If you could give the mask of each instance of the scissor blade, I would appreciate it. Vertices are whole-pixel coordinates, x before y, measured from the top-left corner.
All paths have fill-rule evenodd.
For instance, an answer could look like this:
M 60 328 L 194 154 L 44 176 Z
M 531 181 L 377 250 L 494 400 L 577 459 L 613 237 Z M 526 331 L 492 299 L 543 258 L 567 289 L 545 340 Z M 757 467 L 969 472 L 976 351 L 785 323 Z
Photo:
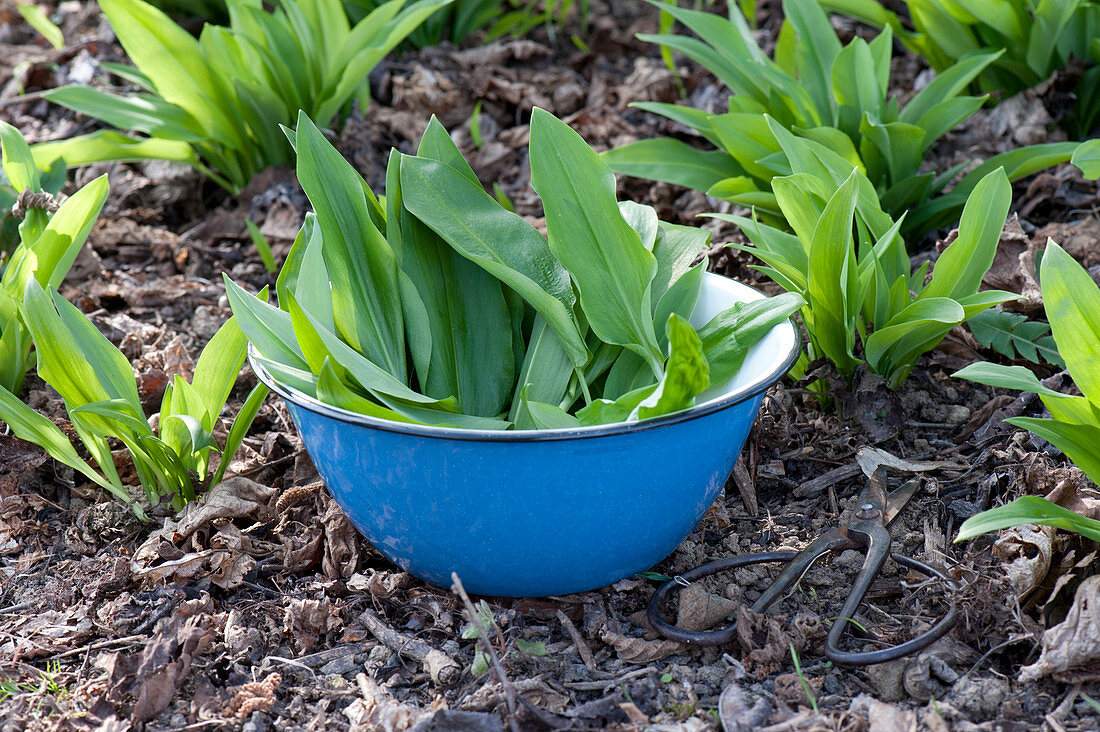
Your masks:
M 893 521 L 904 507 L 916 493 L 920 485 L 920 478 L 914 478 L 907 481 L 887 495 L 886 507 L 884 513 L 884 521 L 888 525 Z

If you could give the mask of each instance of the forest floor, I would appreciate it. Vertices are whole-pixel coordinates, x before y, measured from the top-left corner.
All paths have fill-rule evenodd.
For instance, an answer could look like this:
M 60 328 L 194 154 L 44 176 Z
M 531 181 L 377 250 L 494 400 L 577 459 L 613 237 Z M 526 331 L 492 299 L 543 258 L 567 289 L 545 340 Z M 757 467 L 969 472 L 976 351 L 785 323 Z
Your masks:
M 461 597 L 400 572 L 359 536 L 326 492 L 280 400 L 268 399 L 231 471 L 238 474 L 177 517 L 161 512 L 148 524 L 29 445 L 0 430 L 0 727 L 7 729 L 339 730 L 668 729 L 870 730 L 1097 730 L 1100 726 L 1100 601 L 1074 605 L 1075 591 L 1090 572 L 1095 546 L 1069 534 L 1024 529 L 952 544 L 964 518 L 1022 494 L 1039 494 L 1100 518 L 1100 494 L 1059 452 L 1001 419 L 1042 413 L 1038 400 L 950 378 L 951 373 L 975 358 L 998 359 L 958 329 L 894 393 L 876 376 L 859 373 L 851 387 L 834 379 L 835 401 L 825 405 L 800 382 L 785 381 L 770 391 L 734 476 L 697 529 L 652 572 L 671 576 L 711 559 L 804 546 L 820 531 L 845 519 L 865 480 L 856 453 L 872 447 L 921 479 L 921 488 L 892 528 L 896 550 L 947 568 L 961 588 L 950 597 L 891 568 L 876 583 L 858 620 L 890 643 L 936 620 L 948 601 L 956 603 L 961 620 L 949 636 L 916 655 L 873 667 L 838 668 L 823 658 L 823 629 L 835 615 L 863 558 L 851 551 L 816 564 L 775 612 L 765 617 L 746 610 L 767 582 L 768 568 L 745 568 L 686 591 L 679 622 L 705 628 L 735 615 L 742 631 L 730 646 L 700 649 L 661 639 L 648 625 L 644 610 L 658 580 L 643 575 L 567 598 L 486 599 L 498 669 L 479 673 Z M 521 214 L 536 220 L 542 213 L 528 180 L 526 120 L 533 105 L 562 116 L 597 150 L 664 133 L 690 139 L 687 131 L 629 106 L 632 101 L 679 101 L 677 78 L 635 33 L 656 31 L 656 11 L 641 1 L 594 2 L 589 25 L 462 49 L 446 46 L 395 56 L 372 74 L 374 102 L 349 119 L 333 140 L 379 192 L 390 147 L 410 152 L 432 113 L 448 127 L 486 185 L 497 181 Z M 77 185 L 109 171 L 112 193 L 87 246 L 62 289 L 133 362 L 144 399 L 153 410 L 169 377 L 190 372 L 200 349 L 229 313 L 220 273 L 259 288 L 272 283 L 245 231 L 248 216 L 284 255 L 309 205 L 289 170 L 267 170 L 236 198 L 175 165 L 100 165 L 75 171 Z M 99 63 L 120 60 L 120 50 L 93 3 L 65 2 L 57 9 L 68 46 L 55 51 L 20 24 L 11 0 L 0 1 L 0 114 L 33 142 L 79 134 L 93 124 L 41 99 L 38 92 L 70 83 L 107 82 Z M 988 284 L 1021 292 L 1033 282 L 1018 256 L 1051 236 L 1098 273 L 1098 189 L 1067 166 L 1016 184 L 1014 211 Z M 993 154 L 1020 144 L 1060 139 L 1056 122 L 1064 100 L 1060 81 L 977 114 L 934 152 L 946 162 Z M 621 178 L 619 196 L 655 206 L 662 219 L 699 225 L 696 215 L 725 205 L 668 185 Z M 711 268 L 774 293 L 746 255 L 721 245 L 745 240 L 733 226 L 712 221 Z M 692 106 L 722 110 L 727 93 L 706 73 L 684 65 L 681 83 Z M 32 375 L 24 399 L 61 423 L 65 410 L 57 394 Z M 923 83 L 918 60 L 899 54 L 892 72 L 901 89 Z M 761 3 L 762 37 L 775 36 L 779 3 Z M 229 406 L 235 412 L 255 380 L 246 366 Z M 917 262 L 937 256 L 936 236 L 912 247 Z M 474 145 L 468 123 L 479 100 L 482 145 Z M 410 637 L 437 651 L 428 665 L 416 659 Z M 1061 382 L 1055 367 L 1043 367 L 1054 388 Z

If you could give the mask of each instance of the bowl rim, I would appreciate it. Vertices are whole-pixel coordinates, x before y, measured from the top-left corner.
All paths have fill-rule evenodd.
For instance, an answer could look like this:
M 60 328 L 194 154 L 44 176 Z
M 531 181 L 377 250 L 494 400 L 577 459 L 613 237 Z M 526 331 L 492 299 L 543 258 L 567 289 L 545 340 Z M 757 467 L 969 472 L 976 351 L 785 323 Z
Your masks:
M 772 370 L 744 386 L 720 395 L 688 409 L 660 417 L 632 422 L 619 422 L 584 427 L 534 430 L 491 430 L 404 423 L 368 416 L 330 405 L 288 385 L 282 384 L 256 359 L 253 344 L 248 344 L 248 361 L 257 378 L 266 386 L 287 401 L 316 414 L 349 424 L 413 436 L 439 439 L 484 442 L 529 442 L 569 440 L 601 437 L 645 431 L 696 419 L 744 402 L 761 394 L 777 382 L 790 370 L 801 351 L 803 341 L 800 329 L 791 317 L 772 328 L 790 327 L 793 334 L 791 348 Z M 708 272 L 707 274 L 763 296 L 759 290 L 731 278 Z

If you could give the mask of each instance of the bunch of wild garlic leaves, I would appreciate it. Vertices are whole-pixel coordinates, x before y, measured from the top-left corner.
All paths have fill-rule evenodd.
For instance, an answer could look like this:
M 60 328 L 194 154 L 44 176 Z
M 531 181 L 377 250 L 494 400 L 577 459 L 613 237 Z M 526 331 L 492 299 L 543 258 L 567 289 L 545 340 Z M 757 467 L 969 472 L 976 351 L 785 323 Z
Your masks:
M 1044 306 L 1054 338 L 1079 395 L 1063 393 L 1047 388 L 1025 367 L 982 362 L 973 364 L 957 372 L 954 376 L 997 387 L 1019 390 L 1038 394 L 1050 418 L 1014 417 L 1005 421 L 1034 433 L 1065 453 L 1095 484 L 1100 482 L 1100 382 L 1100 290 L 1084 267 L 1054 241 L 1049 239 L 1040 264 L 1040 281 Z M 1059 506 L 1039 496 L 1028 495 L 1002 506 L 971 516 L 960 528 L 956 542 L 985 532 L 1026 524 L 1040 524 L 1074 531 L 1094 540 L 1100 540 L 1100 522 Z
M 968 86 L 1004 54 L 1004 49 L 985 49 L 965 56 L 942 71 L 902 107 L 897 96 L 890 96 L 889 75 L 894 42 L 890 24 L 871 43 L 857 37 L 843 47 L 822 9 L 814 1 L 784 0 L 784 20 L 772 59 L 764 53 L 743 14 L 731 4 L 729 20 L 710 13 L 649 0 L 698 36 L 663 33 L 638 36 L 688 56 L 710 71 L 733 92 L 726 113 L 712 114 L 689 106 L 650 102 L 633 105 L 690 127 L 717 149 L 704 151 L 672 138 L 643 139 L 604 154 L 617 172 L 686 186 L 755 209 L 762 218 L 775 220 L 783 216 L 771 182 L 798 167 L 774 133 L 774 122 L 801 138 L 824 145 L 864 173 L 876 189 L 883 209 L 896 218 L 908 211 L 902 232 L 917 235 L 956 223 L 969 194 L 988 173 L 1001 167 L 1012 181 L 1073 159 L 1089 143 L 1057 142 L 1022 147 L 991 157 L 970 170 L 966 163 L 943 170 L 929 169 L 924 159 L 937 141 L 979 109 L 988 97 L 963 95 Z M 1090 178 L 1095 170 L 1079 165 Z
M 59 205 L 43 190 L 48 186 L 56 190 L 57 186 L 43 181 L 44 176 L 35 165 L 30 149 L 17 129 L 0 121 L 0 142 L 3 176 L 10 186 L 11 198 L 8 209 L 17 213 L 10 216 L 11 228 L 5 223 L 4 229 L 14 234 L 18 242 L 6 260 L 0 279 L 0 387 L 14 394 L 21 391 L 29 363 L 32 336 L 22 315 L 22 301 L 28 282 L 33 279 L 45 286 L 57 287 L 67 274 L 93 226 L 105 201 L 108 190 L 107 175 L 100 176 L 83 187 Z M 4 191 L 0 187 L 0 201 L 4 202 Z
M 764 264 L 757 268 L 789 292 L 799 293 L 807 302 L 800 312 L 809 337 L 809 358 L 827 357 L 842 375 L 851 377 L 860 363 L 886 377 L 894 388 L 907 379 L 918 358 L 938 345 L 952 328 L 998 304 L 1019 296 L 1000 290 L 980 291 L 982 280 L 993 261 L 1011 202 L 1011 186 L 1003 168 L 985 174 L 966 198 L 956 238 L 942 251 L 929 278 L 929 262 L 914 270 L 902 232 L 905 214 L 895 220 L 883 209 L 873 185 L 859 168 L 821 143 L 794 135 L 770 117 L 766 120 L 792 166 L 791 174 L 771 181 L 777 204 L 791 232 L 762 223 L 759 218 L 725 214 L 708 214 L 739 225 L 753 246 L 730 245 L 756 255 Z
M 723 384 L 738 371 L 750 346 L 803 304 L 796 293 L 737 305 L 696 330 L 687 320 L 699 297 L 704 266 L 694 263 L 709 242 L 707 231 L 660 222 L 650 207 L 616 201 L 613 172 L 576 132 L 544 110 L 532 115 L 530 154 L 533 186 L 544 202 L 547 237 L 488 195 L 442 126 L 432 119 L 414 156 L 392 152 L 387 172 L 387 196 L 383 205 L 305 114 L 300 114 L 296 133 L 288 133 L 297 148 L 297 175 L 313 206 L 277 281 L 278 309 L 226 279 L 230 303 L 261 364 L 279 381 L 331 405 L 393 421 L 485 429 L 553 429 L 646 419 L 687 409 L 710 384 Z
M 52 286 L 43 287 L 34 276 L 27 281 L 20 305 L 20 316 L 33 337 L 38 375 L 62 396 L 73 431 L 90 457 L 90 461 L 78 453 L 67 436 L 56 424 L 5 389 L 0 389 L 0 418 L 18 437 L 41 446 L 48 454 L 130 505 L 135 514 L 144 519 L 144 510 L 130 496 L 112 450 L 112 440 L 124 445 L 149 503 L 154 506 L 166 500 L 177 511 L 206 487 L 220 481 L 269 391 L 262 384 L 254 387 L 231 425 L 220 449 L 214 436 L 215 428 L 243 365 L 247 341 L 233 318 L 226 322 L 203 348 L 190 383 L 178 374 L 164 391 L 156 427 L 145 417 L 132 365 L 78 308 L 67 301 Z M 222 455 L 216 468 L 211 465 L 214 454 Z
M 62 157 L 69 166 L 111 161 L 162 159 L 189 164 L 231 192 L 238 193 L 258 170 L 292 161 L 292 152 L 278 126 L 293 123 L 299 109 L 326 126 L 356 97 L 364 107 L 369 100 L 367 75 L 389 52 L 432 13 L 452 0 L 387 0 L 352 27 L 339 0 L 279 0 L 270 12 L 260 0 L 227 0 L 230 26 L 206 24 L 197 40 L 162 11 L 141 0 L 101 0 L 100 5 L 133 65 L 104 65 L 112 74 L 141 88 L 141 92 L 120 94 L 84 86 L 67 86 L 45 93 L 49 100 L 118 128 L 34 146 L 35 158 L 42 166 Z
M 878 28 L 891 28 L 905 47 L 924 58 L 935 71 L 943 71 L 964 56 L 993 51 L 1004 51 L 975 81 L 982 90 L 1012 95 L 1039 84 L 1075 59 L 1079 62 L 1100 61 L 1100 3 L 1090 0 L 905 0 L 910 28 L 903 24 L 897 13 L 879 0 L 818 0 L 825 8 L 848 15 Z M 1095 120 L 1100 111 L 1100 97 L 1096 90 L 1100 69 L 1094 66 L 1083 74 L 1076 91 L 1077 99 L 1073 113 L 1078 120 Z

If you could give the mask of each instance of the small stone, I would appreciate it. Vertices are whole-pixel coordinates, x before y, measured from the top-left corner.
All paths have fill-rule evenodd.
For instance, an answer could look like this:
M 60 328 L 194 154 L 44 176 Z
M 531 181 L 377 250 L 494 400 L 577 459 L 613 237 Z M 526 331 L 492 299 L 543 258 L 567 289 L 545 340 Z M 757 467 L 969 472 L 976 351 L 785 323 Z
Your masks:
M 836 558 L 835 562 L 839 565 L 847 568 L 853 572 L 857 572 L 861 569 L 866 558 L 861 552 L 849 549 L 843 552 Z
M 320 672 L 327 675 L 342 675 L 353 672 L 359 671 L 362 667 L 360 659 L 361 657 L 355 654 L 349 654 L 333 660 L 321 666 Z
M 971 719 L 984 720 L 996 718 L 998 711 L 1008 695 L 1009 687 L 1007 681 L 994 677 L 977 678 L 965 675 L 956 682 L 945 699 Z
M 908 662 L 905 658 L 866 667 L 865 672 L 879 699 L 886 702 L 899 701 L 906 697 L 904 685 L 904 675 Z
M 957 424 L 966 422 L 971 417 L 971 410 L 964 405 L 953 405 L 946 408 L 946 423 Z
M 267 714 L 257 711 L 252 713 L 249 719 L 242 727 L 242 732 L 267 732 Z

